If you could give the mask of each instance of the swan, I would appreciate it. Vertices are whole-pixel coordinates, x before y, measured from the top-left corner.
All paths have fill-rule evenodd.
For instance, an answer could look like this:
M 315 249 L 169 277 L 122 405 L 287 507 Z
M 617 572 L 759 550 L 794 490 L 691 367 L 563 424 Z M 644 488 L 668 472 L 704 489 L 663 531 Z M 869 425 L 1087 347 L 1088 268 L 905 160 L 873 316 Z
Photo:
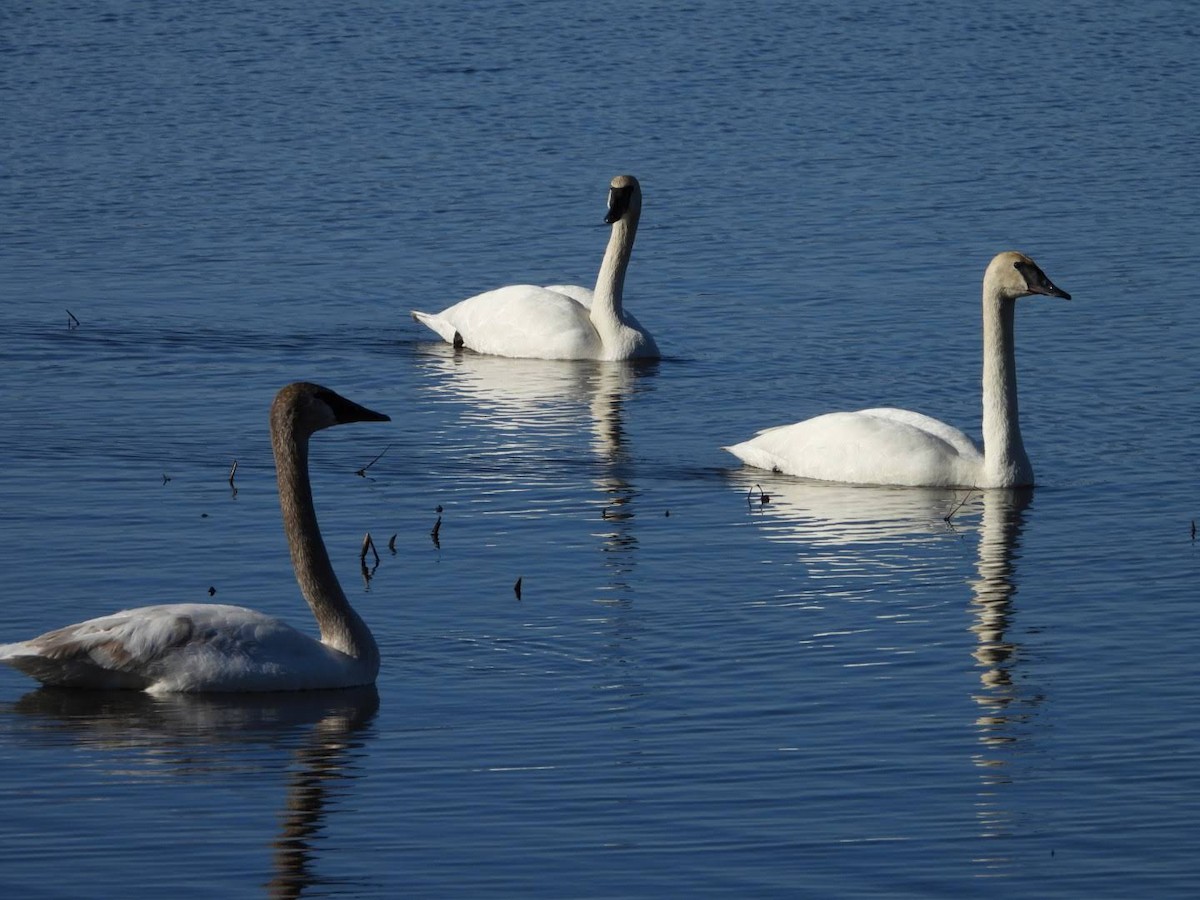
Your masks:
M 1053 284 L 1034 261 L 1019 252 L 998 253 L 989 264 L 983 279 L 983 449 L 958 429 L 930 417 L 903 409 L 879 408 L 825 414 L 798 423 L 766 429 L 747 441 L 723 448 L 751 466 L 827 481 L 888 485 L 1000 488 L 1028 487 L 1033 485 L 1033 471 L 1019 431 L 1014 345 L 1014 314 L 1017 297 L 1038 294 L 1070 299 L 1070 295 Z
M 655 359 L 661 356 L 653 338 L 622 306 L 624 282 L 641 211 L 641 189 L 636 177 L 619 174 L 610 183 L 605 223 L 613 226 L 594 290 L 575 285 L 510 285 L 467 298 L 435 314 L 413 311 L 413 318 L 433 330 L 448 343 L 486 354 L 522 358 L 612 360 Z
M 365 408 L 320 385 L 298 382 L 280 389 L 270 410 L 270 426 L 284 527 L 297 580 L 320 628 L 319 641 L 268 615 L 243 607 L 211 604 L 156 605 L 127 610 L 51 631 L 26 641 L 0 646 L 0 660 L 47 685 L 79 688 L 140 690 L 156 694 L 180 692 L 238 692 L 329 689 L 373 685 L 381 662 L 377 645 L 364 621 L 352 609 L 337 580 L 318 527 L 308 471 L 308 442 L 312 433 L 334 425 L 362 421 L 390 421 L 389 417 Z

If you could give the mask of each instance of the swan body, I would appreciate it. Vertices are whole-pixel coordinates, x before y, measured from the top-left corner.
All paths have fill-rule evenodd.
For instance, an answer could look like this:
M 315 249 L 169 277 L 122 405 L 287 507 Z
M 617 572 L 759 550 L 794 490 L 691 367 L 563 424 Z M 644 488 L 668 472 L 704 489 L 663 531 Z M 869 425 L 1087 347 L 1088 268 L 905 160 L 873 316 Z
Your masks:
M 826 414 L 794 424 L 766 429 L 747 441 L 724 448 L 751 466 L 821 480 L 864 484 L 993 488 L 1032 486 L 1033 469 L 1023 445 L 1019 428 L 1013 331 L 1015 302 L 1021 296 L 1039 294 L 1070 299 L 1070 294 L 1056 287 L 1030 258 L 1015 252 L 997 254 L 986 270 L 983 285 L 983 447 L 958 429 L 926 415 L 901 409 L 878 408 Z
M 653 338 L 623 307 L 623 286 L 641 210 L 641 189 L 635 177 L 623 174 L 611 180 L 605 222 L 613 226 L 594 290 L 574 285 L 509 285 L 465 299 L 438 313 L 412 312 L 413 317 L 453 345 L 492 355 L 550 359 L 624 360 L 658 358 L 660 354 Z
M 355 404 L 328 389 L 308 383 L 295 383 L 280 390 L 271 409 L 271 430 L 284 524 L 297 580 L 321 630 L 318 641 L 278 619 L 247 608 L 213 604 L 170 604 L 130 609 L 51 631 L 27 641 L 0 646 L 0 660 L 48 685 L 96 689 L 131 689 L 155 693 L 276 691 L 330 689 L 374 684 L 379 668 L 379 650 L 368 628 L 349 604 L 335 576 L 317 524 L 307 466 L 308 441 L 311 434 L 326 427 L 356 421 L 389 421 L 388 417 Z

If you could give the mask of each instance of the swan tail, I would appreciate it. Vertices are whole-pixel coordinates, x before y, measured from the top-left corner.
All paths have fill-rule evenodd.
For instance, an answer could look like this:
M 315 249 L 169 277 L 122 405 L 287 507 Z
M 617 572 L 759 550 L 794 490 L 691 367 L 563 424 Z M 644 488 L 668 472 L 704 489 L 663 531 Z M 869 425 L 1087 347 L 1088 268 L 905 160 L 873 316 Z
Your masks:
M 39 652 L 25 643 L 0 645 L 0 661 L 47 686 L 108 690 L 143 690 L 148 686 L 149 680 L 134 673 L 107 668 L 86 657 L 76 656 L 64 658 L 54 658 Z
M 445 341 L 456 347 L 463 347 L 463 339 L 455 327 L 445 319 L 435 314 L 427 313 L 413 310 L 411 314 L 414 320 L 426 326 L 436 333 Z
M 151 680 L 132 672 L 124 672 L 96 665 L 92 660 L 78 658 L 61 660 L 33 654 L 3 656 L 0 660 L 50 688 L 82 688 L 90 690 L 145 690 Z
M 767 470 L 780 471 L 779 460 L 773 455 L 754 445 L 751 440 L 734 445 L 721 447 L 721 449 L 732 454 L 744 463 L 753 467 Z
M 26 649 L 24 643 L 12 643 L 0 645 L 0 662 L 4 662 L 13 665 L 11 661 L 21 656 Z

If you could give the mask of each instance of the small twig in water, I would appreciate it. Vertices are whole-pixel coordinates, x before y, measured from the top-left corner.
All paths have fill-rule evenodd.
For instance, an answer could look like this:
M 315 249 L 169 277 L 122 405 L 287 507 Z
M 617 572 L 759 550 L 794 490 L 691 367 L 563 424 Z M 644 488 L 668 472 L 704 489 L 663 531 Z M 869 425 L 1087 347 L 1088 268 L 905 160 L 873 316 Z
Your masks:
M 378 553 L 375 548 L 373 540 L 369 532 L 367 532 L 364 537 L 360 553 L 360 569 L 366 590 L 369 590 L 371 580 L 380 563 L 380 558 Z M 366 561 L 367 553 L 369 549 L 374 554 L 374 564 L 369 568 Z
M 228 483 L 236 496 L 237 488 L 234 482 L 235 477 L 238 467 L 237 459 L 233 460 L 231 469 L 228 478 Z
M 385 455 L 390 448 L 390 444 L 383 449 L 384 450 L 364 466 L 358 470 L 357 470 L 355 474 L 361 477 L 365 477 L 366 471 Z
M 390 552 L 394 555 L 397 553 L 395 545 L 397 537 L 397 534 L 393 534 L 390 539 L 388 543 L 388 548 Z
M 973 488 L 968 490 L 960 502 L 946 515 L 943 518 L 945 522 L 949 523 L 955 514 L 961 509 L 976 490 Z
M 1191 539 L 1195 542 L 1197 532 L 1196 521 L 1193 519 L 1191 522 Z
M 439 534 L 442 521 L 441 516 L 439 515 L 430 533 L 434 546 L 440 549 L 440 543 Z
M 372 537 L 368 531 L 364 537 L 360 553 L 360 561 L 365 567 L 365 561 L 368 550 L 374 555 L 375 564 L 378 565 L 380 561 L 379 555 L 376 549 Z
M 66 310 L 68 317 L 68 329 L 73 330 L 79 327 L 81 323 L 69 309 Z
M 171 477 L 165 473 L 164 473 L 162 477 L 163 479 L 163 485 L 166 485 L 171 479 Z
M 514 584 L 513 589 L 517 600 L 520 601 L 522 597 L 522 585 L 523 577 L 519 577 Z
M 364 582 L 364 590 L 369 592 L 370 588 L 370 583 L 380 563 L 376 562 L 369 568 L 364 557 L 360 562 L 360 572 Z
M 763 491 L 760 484 L 756 484 L 748 490 L 747 497 L 748 504 L 752 503 L 753 494 L 754 488 L 758 488 L 759 492 L 759 496 L 758 501 L 760 505 L 765 505 L 770 503 L 770 495 Z

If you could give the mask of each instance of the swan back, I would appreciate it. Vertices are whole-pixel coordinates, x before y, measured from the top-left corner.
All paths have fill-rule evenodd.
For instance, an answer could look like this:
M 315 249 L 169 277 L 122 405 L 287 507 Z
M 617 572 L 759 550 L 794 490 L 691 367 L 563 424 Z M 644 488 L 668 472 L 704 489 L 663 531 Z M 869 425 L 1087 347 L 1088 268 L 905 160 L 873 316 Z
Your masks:
M 767 429 L 745 442 L 723 448 L 751 466 L 812 479 L 850 483 L 913 486 L 945 486 L 971 484 L 983 458 L 971 439 L 959 430 L 922 414 L 894 408 L 875 408 L 861 411 L 828 413 L 798 423 Z

